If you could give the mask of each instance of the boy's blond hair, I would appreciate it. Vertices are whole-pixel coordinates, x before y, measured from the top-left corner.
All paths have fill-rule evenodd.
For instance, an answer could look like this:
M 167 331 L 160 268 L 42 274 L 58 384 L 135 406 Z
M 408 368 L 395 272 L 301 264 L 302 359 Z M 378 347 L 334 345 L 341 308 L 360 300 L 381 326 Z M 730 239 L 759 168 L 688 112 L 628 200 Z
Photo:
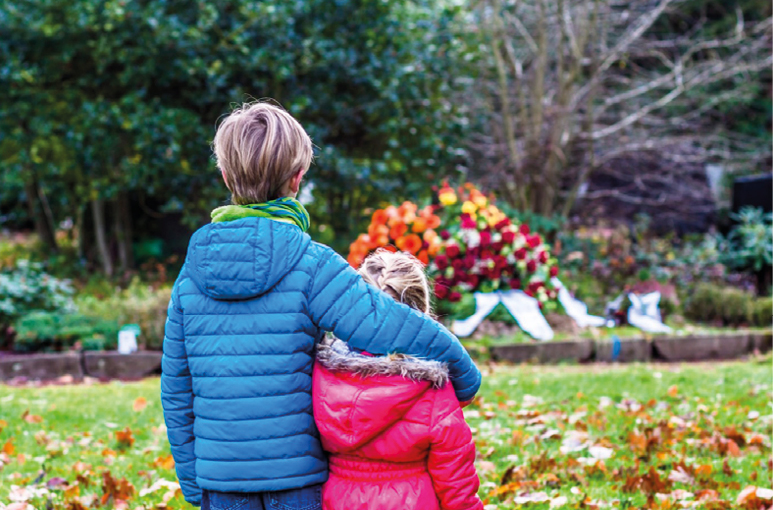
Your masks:
M 431 314 L 429 282 L 424 270 L 423 264 L 413 256 L 405 252 L 391 252 L 385 249 L 379 249 L 364 260 L 359 271 L 365 281 L 385 292 L 398 301 L 427 314 Z
M 312 160 L 312 142 L 305 130 L 290 114 L 281 108 L 265 102 L 255 102 L 237 107 L 218 127 L 213 143 L 213 147 L 219 169 L 223 172 L 227 187 L 232 193 L 232 204 L 239 205 L 259 203 L 280 198 L 279 192 L 283 184 L 300 170 L 307 170 Z

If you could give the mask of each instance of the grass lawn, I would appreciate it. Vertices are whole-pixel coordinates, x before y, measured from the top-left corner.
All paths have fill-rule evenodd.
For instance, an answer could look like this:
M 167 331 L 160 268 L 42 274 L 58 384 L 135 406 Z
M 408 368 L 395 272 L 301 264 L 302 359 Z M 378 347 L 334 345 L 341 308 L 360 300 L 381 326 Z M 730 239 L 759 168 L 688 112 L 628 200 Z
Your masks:
M 758 362 L 688 365 L 514 367 L 494 366 L 487 368 L 483 387 L 475 403 L 465 410 L 478 446 L 482 496 L 488 509 L 533 508 L 678 508 L 693 505 L 698 508 L 741 508 L 738 497 L 752 508 L 765 507 L 766 491 L 741 495 L 748 485 L 771 489 L 771 436 L 773 420 L 770 358 Z M 0 387 L 0 509 L 21 510 L 25 499 L 35 508 L 82 510 L 91 507 L 142 509 L 187 507 L 174 489 L 175 476 L 163 425 L 157 378 L 140 382 L 36 387 Z

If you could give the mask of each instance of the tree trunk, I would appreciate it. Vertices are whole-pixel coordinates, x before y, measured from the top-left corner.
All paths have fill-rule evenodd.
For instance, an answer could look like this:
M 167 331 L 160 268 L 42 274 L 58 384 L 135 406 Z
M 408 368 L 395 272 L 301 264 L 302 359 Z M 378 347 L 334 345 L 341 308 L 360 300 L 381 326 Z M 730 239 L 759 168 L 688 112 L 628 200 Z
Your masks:
M 104 204 L 100 199 L 95 199 L 91 201 L 95 235 L 100 261 L 102 265 L 104 273 L 108 276 L 113 276 L 113 264 L 107 243 L 105 227 Z
M 118 243 L 118 254 L 120 267 L 121 271 L 126 271 L 133 268 L 132 237 L 131 220 L 129 210 L 128 198 L 126 192 L 120 192 L 114 204 L 114 226 Z
M 85 211 L 85 205 L 79 205 L 77 209 L 74 230 L 77 236 L 77 251 L 76 255 L 79 260 L 83 261 L 86 256 L 85 245 L 86 247 L 86 238 Z
M 52 253 L 58 253 L 58 247 L 55 236 L 53 225 L 50 221 L 50 209 L 48 214 L 43 210 L 44 208 L 40 200 L 41 195 L 37 181 L 33 178 L 32 180 L 25 182 L 25 193 L 27 197 L 28 212 L 33 221 L 37 233 L 40 239 L 48 248 Z

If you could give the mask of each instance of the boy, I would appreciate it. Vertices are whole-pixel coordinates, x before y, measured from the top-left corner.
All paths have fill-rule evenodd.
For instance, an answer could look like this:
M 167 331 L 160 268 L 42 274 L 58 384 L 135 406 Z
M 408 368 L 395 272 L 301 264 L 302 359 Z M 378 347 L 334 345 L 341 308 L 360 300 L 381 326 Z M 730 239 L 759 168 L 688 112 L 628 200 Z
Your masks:
M 174 286 L 168 311 L 162 368 L 161 393 L 168 435 L 185 499 L 192 504 L 219 510 L 278 508 L 289 510 L 320 508 L 321 484 L 327 480 L 327 465 L 312 414 L 311 379 L 315 343 L 329 330 L 355 348 L 378 354 L 398 352 L 447 362 L 458 400 L 471 400 L 480 386 L 481 375 L 456 338 L 428 316 L 399 303 L 369 285 L 332 249 L 311 241 L 306 232 L 309 226 L 308 214 L 295 197 L 312 158 L 312 142 L 301 126 L 284 110 L 262 102 L 238 108 L 220 124 L 214 140 L 214 153 L 234 204 L 213 210 L 212 222 L 193 234 L 183 268 Z

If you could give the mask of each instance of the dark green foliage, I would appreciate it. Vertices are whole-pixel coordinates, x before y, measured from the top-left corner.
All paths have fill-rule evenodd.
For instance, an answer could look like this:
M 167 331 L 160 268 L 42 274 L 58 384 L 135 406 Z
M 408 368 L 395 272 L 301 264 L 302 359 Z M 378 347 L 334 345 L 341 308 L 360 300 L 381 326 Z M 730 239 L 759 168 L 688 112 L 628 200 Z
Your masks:
M 49 0 L 42 2 L 11 0 L 0 6 L 0 141 L 0 203 L 12 204 L 18 214 L 31 189 L 36 208 L 51 208 L 54 224 L 68 216 L 78 218 L 94 198 L 117 204 L 122 194 L 162 204 L 161 211 L 184 211 L 191 226 L 206 221 L 208 211 L 228 198 L 208 149 L 218 120 L 233 104 L 264 97 L 273 97 L 301 121 L 319 149 L 310 175 L 316 200 L 311 207 L 316 228 L 324 224 L 341 234 L 357 224 L 363 209 L 397 193 L 402 197 L 429 194 L 425 182 L 448 173 L 463 156 L 459 143 L 466 119 L 450 98 L 460 85 L 454 78 L 466 56 L 475 55 L 454 32 L 461 9 L 411 1 L 277 2 L 226 1 L 222 2 L 137 2 Z
M 27 260 L 18 260 L 12 269 L 0 272 L 0 329 L 5 327 L 24 315 L 33 311 L 65 311 L 73 309 L 72 296 L 73 290 L 68 281 L 56 278 L 44 272 L 40 264 L 32 263 Z
M 742 290 L 730 287 L 724 287 L 708 283 L 703 283 L 696 286 L 687 299 L 685 306 L 685 316 L 689 319 L 702 322 L 715 323 L 719 325 L 730 326 L 744 325 L 758 327 L 770 327 L 773 308 L 773 298 L 756 298 L 751 294 Z
M 41 312 L 31 313 L 18 320 L 15 325 L 16 337 L 14 344 L 14 351 L 36 351 L 61 350 L 73 347 L 76 342 L 81 342 L 82 348 L 86 350 L 92 350 L 115 349 L 117 342 L 118 326 L 116 322 L 74 313 Z

